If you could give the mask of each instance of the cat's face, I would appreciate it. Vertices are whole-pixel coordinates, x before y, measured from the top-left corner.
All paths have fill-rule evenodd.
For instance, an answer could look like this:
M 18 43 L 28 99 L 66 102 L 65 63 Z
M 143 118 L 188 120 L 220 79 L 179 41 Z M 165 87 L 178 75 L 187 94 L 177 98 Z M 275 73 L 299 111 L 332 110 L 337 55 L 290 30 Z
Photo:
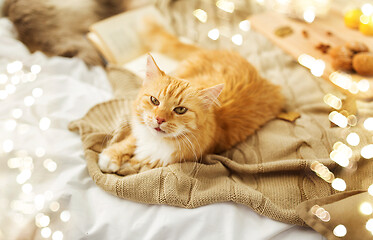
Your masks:
M 144 124 L 149 129 L 151 133 L 166 137 L 176 137 L 187 133 L 196 130 L 199 124 L 198 120 L 204 108 L 195 89 L 192 88 L 188 82 L 180 80 L 172 79 L 168 77 L 164 77 L 164 79 L 159 79 L 155 82 L 149 83 L 144 87 L 142 92 L 137 101 L 136 114 L 140 123 Z
M 201 126 L 206 119 L 207 112 L 211 111 L 210 106 L 216 99 L 218 95 L 222 90 L 222 86 L 206 89 L 198 89 L 192 86 L 188 81 L 184 80 L 176 79 L 166 75 L 158 69 L 153 59 L 148 57 L 147 75 L 137 100 L 135 110 L 137 122 L 146 127 L 151 133 L 162 137 L 171 138 L 179 137 L 196 130 Z

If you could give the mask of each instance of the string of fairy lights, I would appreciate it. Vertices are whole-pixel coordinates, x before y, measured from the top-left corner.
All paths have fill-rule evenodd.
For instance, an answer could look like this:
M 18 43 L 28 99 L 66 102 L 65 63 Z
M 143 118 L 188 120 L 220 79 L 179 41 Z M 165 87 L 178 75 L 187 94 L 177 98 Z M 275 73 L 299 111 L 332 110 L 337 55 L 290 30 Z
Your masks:
M 345 139 L 337 142 L 333 145 L 333 149 L 330 155 L 330 159 L 342 167 L 351 169 L 356 166 L 356 160 L 353 159 L 353 152 L 358 150 L 357 147 L 361 144 L 359 135 L 353 130 L 358 127 L 363 127 L 369 135 L 373 129 L 373 117 L 367 117 L 364 119 L 359 119 L 355 113 L 349 113 L 343 110 L 343 98 L 337 94 L 327 93 L 322 100 L 334 110 L 329 113 L 329 120 L 339 128 L 346 129 L 350 131 Z M 315 20 L 316 16 L 325 14 L 330 4 L 330 0 L 304 1 L 300 0 L 296 1 L 284 0 L 255 0 L 260 5 L 268 4 L 280 12 L 300 18 L 306 22 L 311 23 Z M 349 74 L 337 71 L 330 73 L 329 80 L 340 88 L 346 90 L 351 94 L 355 96 L 372 91 L 371 83 L 366 79 L 354 80 Z M 346 182 L 341 178 L 335 177 L 334 173 L 329 170 L 328 167 L 318 161 L 314 161 L 311 165 L 311 170 L 315 172 L 318 177 L 331 184 L 331 187 L 340 192 L 345 191 L 347 187 Z M 298 63 L 309 69 L 312 75 L 316 77 L 322 77 L 325 71 L 326 65 L 324 61 L 313 57 L 307 54 L 301 54 L 298 58 Z M 331 217 L 328 211 L 318 205 L 314 205 L 310 211 L 321 221 L 326 222 L 330 221 Z M 233 13 L 235 10 L 235 0 L 220 0 L 216 2 L 216 7 L 228 13 Z M 360 20 L 365 21 L 370 18 L 373 23 L 373 4 L 365 3 L 361 7 L 365 17 Z M 361 147 L 360 154 L 363 159 L 373 159 L 373 143 Z M 207 12 L 202 9 L 195 9 L 193 15 L 202 23 L 206 23 L 208 18 Z M 365 215 L 369 215 L 373 213 L 373 206 L 368 202 L 362 202 L 360 206 L 360 212 Z M 348 233 L 345 225 L 339 224 L 333 230 L 334 235 L 338 237 L 343 237 Z M 217 27 L 208 31 L 207 35 L 210 39 L 215 41 L 219 39 L 221 35 L 221 31 Z M 239 33 L 231 36 L 232 43 L 238 46 L 243 45 L 243 36 Z M 249 20 L 242 20 L 238 26 L 244 32 L 250 31 L 251 27 Z M 373 234 L 373 217 L 366 222 L 366 229 Z M 367 190 L 373 197 L 373 183 Z M 362 126 L 358 124 L 359 122 L 363 122 Z M 310 4 L 314 4 L 310 9 Z
M 26 224 L 29 218 L 34 216 L 34 222 L 40 232 L 40 236 L 45 239 L 62 240 L 64 236 L 63 232 L 58 229 L 53 229 L 50 225 L 52 221 L 52 217 L 50 213 L 57 214 L 61 222 L 68 222 L 71 216 L 70 211 L 62 209 L 61 203 L 54 199 L 54 192 L 49 190 L 41 193 L 37 190 L 37 184 L 33 184 L 33 180 L 35 167 L 41 164 L 47 172 L 54 173 L 58 167 L 57 163 L 52 159 L 48 157 L 45 147 L 41 146 L 37 147 L 32 151 L 17 147 L 17 139 L 33 139 L 34 131 L 30 131 L 31 127 L 24 115 L 28 112 L 35 106 L 42 102 L 41 99 L 44 93 L 43 88 L 35 87 L 23 99 L 20 105 L 14 107 L 4 121 L 3 128 L 6 134 L 2 134 L 5 138 L 0 144 L 0 154 L 1 158 L 5 157 L 9 170 L 17 172 L 14 180 L 19 186 L 19 193 L 13 198 L 9 200 L 10 219 L 6 220 L 10 225 L 13 222 L 16 226 L 6 226 L 10 228 Z M 26 67 L 23 62 L 18 60 L 6 63 L 4 69 L 0 69 L 0 104 L 11 103 L 13 95 L 18 91 L 23 92 L 29 89 L 30 84 L 38 81 L 38 76 L 42 71 L 41 65 L 35 64 Z M 47 117 L 40 117 L 37 128 L 38 127 L 41 134 L 46 133 L 49 129 L 51 125 L 51 120 Z M 2 239 L 4 229 L 0 228 L 0 239 Z

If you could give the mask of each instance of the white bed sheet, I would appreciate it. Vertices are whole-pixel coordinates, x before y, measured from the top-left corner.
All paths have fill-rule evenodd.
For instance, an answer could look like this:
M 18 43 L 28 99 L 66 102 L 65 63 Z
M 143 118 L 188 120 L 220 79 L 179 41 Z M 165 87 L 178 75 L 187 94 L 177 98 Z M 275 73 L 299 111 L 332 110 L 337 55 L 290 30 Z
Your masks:
M 88 68 L 81 60 L 58 57 L 49 58 L 40 53 L 30 54 L 25 46 L 17 40 L 12 24 L 5 17 L 0 22 L 0 73 L 5 71 L 7 63 L 17 60 L 23 61 L 25 69 L 36 63 L 43 69 L 34 82 L 18 83 L 16 92 L 0 102 L 0 232 L 0 239 L 14 239 L 21 234 L 28 234 L 24 226 L 33 226 L 38 213 L 46 214 L 41 225 L 49 224 L 42 232 L 48 236 L 48 227 L 55 239 L 73 239 L 171 239 L 212 239 L 237 240 L 241 239 L 266 240 L 294 239 L 311 240 L 324 239 L 321 235 L 307 228 L 281 223 L 259 215 L 248 207 L 232 203 L 220 203 L 194 209 L 185 209 L 160 205 L 148 205 L 120 199 L 105 192 L 96 186 L 88 174 L 79 135 L 66 129 L 69 122 L 83 116 L 89 108 L 98 103 L 110 99 L 112 95 L 110 87 L 103 69 L 98 67 Z M 32 176 L 22 184 L 17 183 L 17 177 L 21 183 L 20 169 L 8 167 L 9 159 L 15 156 L 21 150 L 26 150 L 33 160 Z M 43 95 L 35 100 L 33 106 L 25 107 L 24 98 L 31 95 L 34 88 L 43 88 Z M 14 108 L 22 109 L 24 115 L 16 120 L 17 124 L 13 131 L 9 131 L 14 123 L 12 113 Z M 50 172 L 42 165 L 48 157 L 58 165 L 54 172 Z M 51 120 L 50 127 L 44 131 L 39 128 L 39 120 L 45 116 Z M 67 210 L 71 217 L 66 223 L 61 220 L 60 214 Z M 39 147 L 46 149 L 45 156 L 38 157 L 35 151 Z M 50 208 L 51 202 L 56 206 L 56 201 L 61 207 L 54 213 Z M 7 149 L 10 139 L 14 144 L 12 151 L 6 154 Z M 39 227 L 35 235 L 37 239 L 43 239 Z M 5 86 L 0 84 L 0 90 Z

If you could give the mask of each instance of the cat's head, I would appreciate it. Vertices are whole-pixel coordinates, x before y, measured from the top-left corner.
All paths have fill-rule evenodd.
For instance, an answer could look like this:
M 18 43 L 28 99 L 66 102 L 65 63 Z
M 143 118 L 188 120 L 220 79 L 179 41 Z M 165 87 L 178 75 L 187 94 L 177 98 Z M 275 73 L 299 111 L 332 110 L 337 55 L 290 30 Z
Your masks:
M 135 104 L 135 121 L 145 127 L 152 134 L 167 138 L 175 138 L 196 130 L 203 125 L 209 115 L 208 113 L 212 111 L 212 105 L 217 104 L 217 99 L 224 86 L 223 84 L 217 85 L 209 88 L 203 89 L 193 85 L 186 80 L 178 79 L 167 75 L 159 69 L 151 55 L 149 55 L 147 61 L 147 70 L 145 79 L 141 90 Z

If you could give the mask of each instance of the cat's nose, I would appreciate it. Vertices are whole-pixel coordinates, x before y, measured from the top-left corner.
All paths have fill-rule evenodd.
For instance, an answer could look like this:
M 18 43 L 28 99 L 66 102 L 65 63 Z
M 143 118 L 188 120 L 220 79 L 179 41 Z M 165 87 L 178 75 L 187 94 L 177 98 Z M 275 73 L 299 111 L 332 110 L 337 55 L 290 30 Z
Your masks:
M 163 124 L 161 123 L 165 122 L 167 121 L 163 118 L 161 118 L 157 116 L 156 119 L 158 124 Z

